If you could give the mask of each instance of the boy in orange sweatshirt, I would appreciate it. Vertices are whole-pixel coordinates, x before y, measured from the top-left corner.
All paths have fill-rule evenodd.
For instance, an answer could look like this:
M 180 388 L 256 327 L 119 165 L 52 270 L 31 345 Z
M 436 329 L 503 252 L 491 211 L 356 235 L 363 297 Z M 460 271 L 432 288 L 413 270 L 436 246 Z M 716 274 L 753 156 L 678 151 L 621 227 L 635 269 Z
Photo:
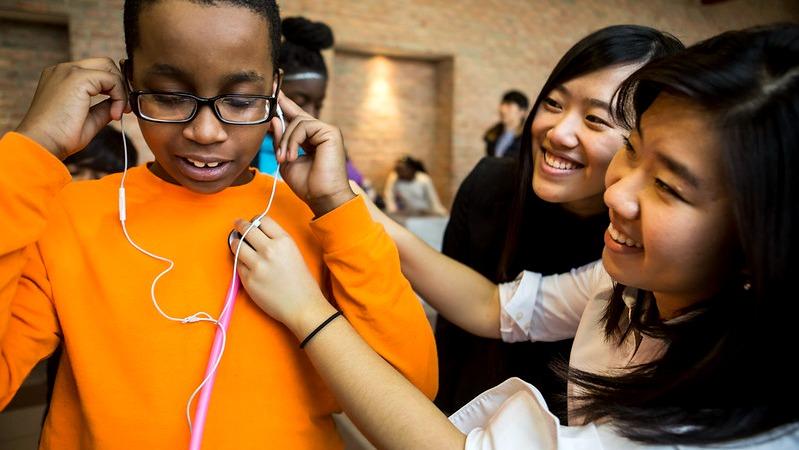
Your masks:
M 144 136 L 157 161 L 127 172 L 127 231 L 142 248 L 175 261 L 174 269 L 159 281 L 153 295 L 164 314 L 180 319 L 202 311 L 218 318 L 230 280 L 233 260 L 226 239 L 237 218 L 252 218 L 264 209 L 273 179 L 248 168 L 268 127 L 274 127 L 285 184 L 280 183 L 269 215 L 293 236 L 319 285 L 372 347 L 432 399 L 437 379 L 434 341 L 420 304 L 401 273 L 395 246 L 348 186 L 340 131 L 311 117 L 285 98 L 279 99 L 290 122 L 283 134 L 273 112 L 279 84 L 274 65 L 280 33 L 275 1 L 128 0 L 125 4 L 125 27 L 128 58 L 124 75 L 109 59 L 88 59 L 45 69 L 29 111 L 16 132 L 7 133 L 0 142 L 0 406 L 7 404 L 32 367 L 62 343 L 64 349 L 40 449 L 185 449 L 190 438 L 185 413 L 186 402 L 203 377 L 216 327 L 206 322 L 188 324 L 164 319 L 151 298 L 150 285 L 167 264 L 142 254 L 129 243 L 121 228 L 117 201 L 121 174 L 74 184 L 60 160 L 84 147 L 100 128 L 133 107 Z M 207 449 L 333 449 L 343 447 L 330 416 L 339 407 L 290 332 L 255 307 L 242 289 L 237 300 L 209 409 L 203 445 Z M 311 156 L 293 160 L 300 144 Z M 91 107 L 91 97 L 102 94 L 109 98 Z

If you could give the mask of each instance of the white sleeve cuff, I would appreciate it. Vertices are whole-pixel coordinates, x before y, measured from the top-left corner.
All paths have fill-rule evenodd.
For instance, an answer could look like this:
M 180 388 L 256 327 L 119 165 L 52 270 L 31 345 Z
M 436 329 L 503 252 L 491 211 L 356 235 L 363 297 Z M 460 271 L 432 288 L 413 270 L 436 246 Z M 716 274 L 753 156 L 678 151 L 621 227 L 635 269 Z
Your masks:
M 513 281 L 499 285 L 500 311 L 500 331 L 502 340 L 508 342 L 530 341 L 530 328 L 533 318 L 533 313 L 539 298 L 540 284 L 542 277 L 539 273 L 524 271 Z

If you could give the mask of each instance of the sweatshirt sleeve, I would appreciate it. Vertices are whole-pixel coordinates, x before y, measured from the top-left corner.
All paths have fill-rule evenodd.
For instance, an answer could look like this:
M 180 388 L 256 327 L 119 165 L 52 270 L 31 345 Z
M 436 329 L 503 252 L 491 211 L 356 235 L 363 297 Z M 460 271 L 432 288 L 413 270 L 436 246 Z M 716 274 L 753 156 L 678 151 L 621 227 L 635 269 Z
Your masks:
M 8 404 L 34 365 L 52 353 L 58 344 L 60 331 L 51 296 L 47 274 L 36 242 L 45 230 L 49 210 L 57 194 L 71 179 L 64 165 L 34 141 L 20 134 L 10 132 L 0 138 L 0 241 L 0 411 Z
M 434 338 L 420 301 L 401 272 L 399 254 L 393 242 L 381 226 L 372 220 L 363 201 L 359 196 L 312 222 L 311 229 L 321 244 L 324 253 L 323 258 L 331 273 L 333 296 L 338 306 L 355 329 L 372 348 L 431 399 L 436 395 L 438 381 L 437 360 Z

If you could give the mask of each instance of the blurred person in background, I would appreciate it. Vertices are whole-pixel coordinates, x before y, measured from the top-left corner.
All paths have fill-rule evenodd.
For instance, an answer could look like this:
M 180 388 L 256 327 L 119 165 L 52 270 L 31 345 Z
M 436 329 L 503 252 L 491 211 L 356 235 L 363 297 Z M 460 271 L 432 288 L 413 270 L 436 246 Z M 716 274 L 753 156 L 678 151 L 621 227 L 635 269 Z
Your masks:
M 529 105 L 528 97 L 519 90 L 510 90 L 504 94 L 498 109 L 500 121 L 487 130 L 483 137 L 486 147 L 486 156 L 517 158 L 519 153 L 524 122 Z
M 99 179 L 106 175 L 124 171 L 124 155 L 123 136 L 121 132 L 110 126 L 105 126 L 83 150 L 68 157 L 64 162 L 72 176 L 73 180 L 86 180 Z M 129 138 L 125 137 L 128 151 L 128 166 L 132 167 L 138 165 L 138 155 L 135 147 Z
M 409 216 L 446 216 L 447 212 L 440 201 L 432 181 L 426 171 L 422 162 L 410 156 L 406 156 L 397 161 L 394 169 L 388 176 L 384 190 L 386 212 L 392 215 Z

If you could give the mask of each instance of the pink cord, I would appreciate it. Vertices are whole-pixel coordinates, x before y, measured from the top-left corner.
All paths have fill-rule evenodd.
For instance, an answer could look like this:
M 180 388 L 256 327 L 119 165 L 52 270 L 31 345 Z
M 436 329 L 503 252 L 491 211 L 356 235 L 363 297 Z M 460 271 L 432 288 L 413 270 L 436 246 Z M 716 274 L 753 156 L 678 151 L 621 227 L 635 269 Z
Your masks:
M 210 399 L 219 365 L 220 355 L 224 348 L 226 340 L 226 336 L 235 301 L 240 285 L 240 280 L 236 271 L 238 260 L 239 251 L 243 241 L 240 241 L 234 260 L 234 274 L 225 301 L 222 313 L 218 321 L 213 345 L 203 380 L 207 379 L 200 392 L 198 401 L 191 427 L 190 450 L 200 450 Z M 273 178 L 273 184 L 269 200 L 266 209 L 254 222 L 258 223 L 269 212 L 276 192 L 276 188 L 279 175 L 280 163 L 278 162 Z M 281 106 L 277 104 L 277 115 L 280 119 L 282 130 L 285 133 L 286 127 Z M 256 223 L 252 223 L 241 238 L 243 240 Z M 124 189 L 119 194 L 124 202 Z M 124 212 L 124 203 L 121 203 L 121 211 Z M 124 217 L 121 218 L 124 230 Z M 124 136 L 124 122 L 123 124 L 123 138 Z M 122 143 L 126 145 L 124 138 Z
M 240 282 L 238 275 L 234 275 L 232 282 L 226 297 L 224 311 L 219 320 L 219 325 L 222 329 L 217 327 L 213 345 L 209 358 L 204 378 L 209 378 L 201 390 L 194 416 L 189 449 L 192 450 L 200 450 L 211 393 L 213 389 L 215 379 L 218 371 L 217 360 L 223 348 L 223 333 L 227 331 L 232 313 L 235 300 L 239 290 Z M 216 365 L 217 370 L 213 370 Z

